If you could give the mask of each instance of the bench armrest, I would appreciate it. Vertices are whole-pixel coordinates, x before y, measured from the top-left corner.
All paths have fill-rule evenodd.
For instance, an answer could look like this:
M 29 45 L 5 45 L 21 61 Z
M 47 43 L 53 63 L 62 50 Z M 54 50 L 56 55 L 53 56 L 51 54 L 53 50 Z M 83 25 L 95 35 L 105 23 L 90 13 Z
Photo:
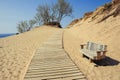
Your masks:
M 104 54 L 108 51 L 97 51 L 97 55 L 106 55 Z
M 102 53 L 100 52 L 106 53 L 108 51 L 96 51 L 98 53 Z
M 87 44 L 84 44 L 80 45 L 81 49 L 84 49 L 86 45 Z

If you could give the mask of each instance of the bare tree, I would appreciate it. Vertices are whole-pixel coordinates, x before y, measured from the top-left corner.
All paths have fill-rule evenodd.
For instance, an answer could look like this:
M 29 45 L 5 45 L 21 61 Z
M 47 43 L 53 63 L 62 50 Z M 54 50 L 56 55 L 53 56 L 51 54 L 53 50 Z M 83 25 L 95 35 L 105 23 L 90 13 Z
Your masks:
M 20 23 L 19 21 L 17 28 L 19 33 L 20 32 L 21 33 L 25 32 L 29 29 L 29 25 L 28 25 L 27 21 L 21 21 Z
M 27 21 L 22 21 L 18 23 L 17 28 L 18 32 L 21 33 L 28 31 L 33 28 L 34 24 L 36 24 L 36 21 L 34 20 L 30 20 L 29 22 Z
M 37 13 L 35 17 L 36 20 L 39 21 L 40 24 L 40 20 L 43 24 L 47 24 L 50 20 L 50 8 L 47 4 L 42 6 L 40 5 L 37 9 Z
M 66 0 L 58 0 L 57 3 L 53 4 L 50 6 L 46 5 L 48 4 L 41 6 L 42 5 L 38 6 L 37 10 L 37 14 L 36 14 L 35 18 L 37 22 L 37 24 L 38 22 L 40 26 L 41 23 L 46 24 L 50 22 L 56 22 L 60 23 L 63 18 L 67 16 L 71 16 L 73 11 L 72 7 L 68 1 Z
M 69 2 L 66 0 L 58 0 L 57 4 L 55 5 L 57 13 L 57 16 L 56 17 L 58 22 L 60 23 L 63 18 L 67 16 L 71 16 L 73 11 L 73 9 Z
M 53 2 L 51 6 L 46 4 L 47 5 L 40 6 L 42 5 L 38 6 L 36 15 L 34 19 L 36 20 L 30 20 L 29 22 L 27 21 L 21 21 L 20 24 L 19 22 L 17 26 L 18 32 L 22 33 L 27 31 L 31 29 L 32 27 L 33 29 L 34 24 L 38 23 L 39 25 L 43 24 L 58 25 L 60 27 L 61 27 L 60 23 L 63 18 L 67 16 L 71 16 L 73 11 L 72 7 L 68 1 L 66 0 L 58 0 L 57 3 L 53 4 Z
M 36 21 L 37 24 L 38 22 L 38 25 L 41 25 L 43 22 L 40 14 L 38 12 L 35 17 L 34 17 Z
M 34 25 L 35 23 L 36 25 L 36 20 L 32 19 L 34 20 L 29 20 L 29 29 L 32 29 Z
M 24 32 L 23 29 L 19 23 L 17 29 L 19 33 L 23 33 Z
M 50 6 L 50 14 L 49 12 L 50 18 L 50 22 L 57 22 L 57 16 L 56 18 L 57 14 L 57 9 L 56 4 L 51 3 L 53 4 Z

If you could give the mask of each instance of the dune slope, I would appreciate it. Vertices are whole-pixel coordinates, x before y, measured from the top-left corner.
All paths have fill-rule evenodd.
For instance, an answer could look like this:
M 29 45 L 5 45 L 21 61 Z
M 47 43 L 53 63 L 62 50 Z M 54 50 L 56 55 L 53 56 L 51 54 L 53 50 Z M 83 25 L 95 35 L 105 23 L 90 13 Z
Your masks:
M 0 80 L 23 80 L 25 74 L 29 64 L 30 64 L 30 62 L 37 48 L 41 46 L 43 42 L 44 42 L 53 34 L 59 30 L 58 28 L 49 27 L 45 26 L 43 26 L 38 28 L 37 28 L 28 32 L 23 33 L 15 36 L 13 36 L 6 38 L 0 39 Z
M 103 19 L 104 16 L 108 15 L 107 13 L 101 14 L 98 15 L 98 12 L 101 12 L 101 8 L 103 8 L 104 7 L 100 7 L 100 8 L 96 10 L 96 11 L 91 14 L 89 14 L 89 18 L 88 16 L 86 20 L 84 16 L 82 20 L 81 19 L 75 23 L 67 27 L 70 27 L 64 31 L 64 47 L 66 51 L 71 57 L 72 59 L 78 66 L 87 76 L 89 80 L 120 80 L 120 63 L 119 65 L 120 59 L 120 25 L 120 15 L 115 16 L 117 17 L 112 16 L 106 17 L 108 18 L 100 22 L 99 21 Z M 109 58 L 106 61 L 106 66 L 101 66 L 97 67 L 93 66 L 95 65 L 94 63 L 90 63 L 86 58 L 82 58 L 80 51 L 80 46 L 81 44 L 85 44 L 89 41 L 91 41 L 93 42 L 107 45 L 107 51 L 106 56 Z M 111 14 L 116 9 L 114 6 L 113 10 L 112 10 L 108 13 Z M 93 20 L 93 16 L 96 16 L 94 15 L 98 16 Z M 103 64 L 105 63 L 103 62 L 102 62 Z M 96 14 L 97 12 L 97 15 Z

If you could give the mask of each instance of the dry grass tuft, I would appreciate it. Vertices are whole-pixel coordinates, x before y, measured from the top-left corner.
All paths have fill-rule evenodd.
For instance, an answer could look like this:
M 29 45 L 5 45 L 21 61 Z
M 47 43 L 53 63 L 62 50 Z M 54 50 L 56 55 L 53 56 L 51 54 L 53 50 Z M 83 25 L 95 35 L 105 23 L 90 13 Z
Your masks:
M 88 12 L 84 14 L 84 20 L 86 20 L 92 16 L 93 12 Z
M 111 10 L 115 8 L 112 8 L 112 5 L 110 4 L 109 5 L 105 5 L 104 9 L 105 11 L 104 12 L 108 11 L 108 13 L 104 13 L 104 14 L 108 14 L 108 15 L 105 16 L 98 22 L 99 23 L 105 20 L 111 16 L 115 17 L 118 16 L 120 14 L 120 5 L 116 6 L 116 8 L 114 12 L 110 13 Z M 109 12 L 110 14 L 108 14 Z
M 120 4 L 116 9 L 113 15 L 113 17 L 115 17 L 120 14 Z

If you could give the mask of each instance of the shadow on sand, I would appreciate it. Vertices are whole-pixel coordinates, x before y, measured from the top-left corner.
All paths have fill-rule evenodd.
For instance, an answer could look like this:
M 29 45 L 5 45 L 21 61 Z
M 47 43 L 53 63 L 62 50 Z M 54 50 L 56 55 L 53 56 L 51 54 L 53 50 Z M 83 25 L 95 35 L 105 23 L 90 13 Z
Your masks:
M 109 57 L 107 57 L 101 60 L 94 61 L 94 63 L 98 66 L 111 66 L 118 65 L 120 62 L 116 60 Z

